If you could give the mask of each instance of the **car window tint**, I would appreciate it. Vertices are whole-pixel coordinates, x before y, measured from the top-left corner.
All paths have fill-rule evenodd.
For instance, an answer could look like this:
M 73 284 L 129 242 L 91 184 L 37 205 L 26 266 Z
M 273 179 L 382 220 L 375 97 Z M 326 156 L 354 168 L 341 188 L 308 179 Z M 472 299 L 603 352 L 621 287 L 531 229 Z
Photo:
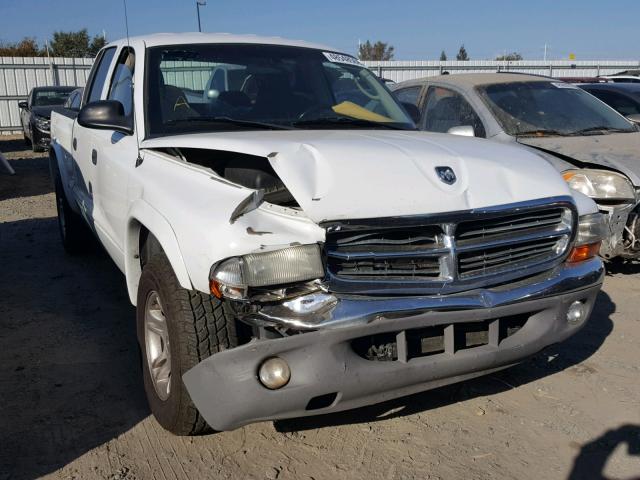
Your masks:
M 75 91 L 71 93 L 64 104 L 64 108 L 70 109 L 71 107 L 72 109 L 72 103 L 76 97 L 77 95 L 77 91 L 76 93 Z
M 126 48 L 121 54 L 115 69 L 112 81 L 107 99 L 112 100 L 116 100 L 123 104 L 125 116 L 131 116 L 133 109 L 133 78 L 135 62 L 135 55 L 132 49 Z
M 419 100 L 420 94 L 422 87 L 420 86 L 415 87 L 410 87 L 397 90 L 394 93 L 399 101 L 403 103 L 409 103 L 419 107 Z
M 73 98 L 70 103 L 70 108 L 74 110 L 79 110 L 80 108 L 82 97 L 82 91 L 78 91 L 80 92 L 76 92 Z
M 112 47 L 105 50 L 94 67 L 91 78 L 91 84 L 88 91 L 86 103 L 94 102 L 100 99 L 103 88 L 106 81 L 110 65 L 115 53 L 115 47 Z
M 429 87 L 425 108 L 425 130 L 433 132 L 446 133 L 453 127 L 464 126 L 472 126 L 476 137 L 486 137 L 485 129 L 478 115 L 467 101 L 458 93 L 450 89 L 439 87 Z
M 632 99 L 618 93 L 610 91 L 595 90 L 589 92 L 606 103 L 620 113 L 625 116 L 640 114 L 640 104 Z

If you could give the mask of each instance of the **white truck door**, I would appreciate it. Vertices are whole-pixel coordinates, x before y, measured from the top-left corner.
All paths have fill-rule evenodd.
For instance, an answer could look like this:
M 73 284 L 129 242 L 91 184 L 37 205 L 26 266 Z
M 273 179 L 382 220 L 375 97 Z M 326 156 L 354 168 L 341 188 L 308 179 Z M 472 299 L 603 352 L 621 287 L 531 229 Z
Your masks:
M 78 203 L 82 213 L 90 225 L 98 232 L 97 226 L 95 192 L 96 167 L 95 160 L 95 135 L 97 131 L 80 126 L 76 120 L 73 126 L 71 145 L 73 156 L 77 165 L 79 177 L 76 182 L 76 191 Z M 97 58 L 90 74 L 84 94 L 83 105 L 100 100 L 110 67 L 116 51 L 116 47 L 111 47 L 102 51 Z
M 123 267 L 127 214 L 129 209 L 127 192 L 128 182 L 131 172 L 136 166 L 138 152 L 136 136 L 137 132 L 127 134 L 112 130 L 95 130 L 94 135 L 94 148 L 96 152 L 96 180 L 94 187 L 97 202 L 96 213 L 99 217 L 96 222 L 109 239 L 116 251 L 110 252 L 117 264 Z M 134 129 L 133 88 L 133 78 L 135 62 L 135 53 L 132 47 L 123 47 L 120 51 L 106 93 L 106 99 L 118 101 L 123 105 L 125 116 L 130 120 L 130 127 Z

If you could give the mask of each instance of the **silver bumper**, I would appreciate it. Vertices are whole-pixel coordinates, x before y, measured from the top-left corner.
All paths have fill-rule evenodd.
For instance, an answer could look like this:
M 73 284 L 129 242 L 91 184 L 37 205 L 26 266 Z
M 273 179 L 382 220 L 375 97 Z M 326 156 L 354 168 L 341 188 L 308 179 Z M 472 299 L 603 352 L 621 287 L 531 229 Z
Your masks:
M 315 322 L 316 331 L 276 339 L 256 341 L 209 357 L 184 374 L 183 380 L 196 406 L 209 424 L 217 430 L 231 430 L 253 422 L 321 414 L 360 407 L 459 381 L 510 366 L 577 332 L 585 323 L 572 324 L 567 321 L 567 311 L 572 302 L 581 301 L 590 313 L 604 277 L 603 264 L 598 258 L 573 266 L 562 265 L 546 276 L 464 295 L 441 297 L 373 299 L 341 298 L 329 316 Z M 398 351 L 405 350 L 395 361 L 374 361 L 363 357 L 354 347 L 355 341 L 375 335 L 390 335 L 397 339 Z M 431 327 L 442 328 L 445 346 L 442 352 L 426 356 L 407 356 L 406 341 L 409 335 Z M 291 381 L 280 390 L 267 390 L 256 377 L 263 360 L 274 356 L 282 357 L 291 367 Z M 479 322 L 488 326 L 488 341 L 480 346 L 462 349 L 456 347 L 456 329 Z M 503 318 L 524 318 L 523 327 L 510 337 L 500 337 Z

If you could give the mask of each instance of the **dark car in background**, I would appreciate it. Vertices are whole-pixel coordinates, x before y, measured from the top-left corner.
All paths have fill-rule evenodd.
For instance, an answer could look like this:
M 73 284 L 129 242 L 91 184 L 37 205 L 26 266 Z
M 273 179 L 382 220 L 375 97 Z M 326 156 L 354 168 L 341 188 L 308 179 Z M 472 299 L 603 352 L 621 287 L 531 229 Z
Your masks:
M 50 119 L 52 111 L 62 109 L 69 96 L 78 87 L 73 86 L 69 87 L 37 87 L 32 89 L 26 101 L 20 101 L 18 105 L 20 109 L 20 117 L 23 134 L 26 144 L 31 146 L 34 152 L 43 151 L 49 147 L 50 139 Z
M 579 87 L 596 97 L 636 124 L 640 124 L 640 83 L 597 83 L 595 84 L 580 84 Z

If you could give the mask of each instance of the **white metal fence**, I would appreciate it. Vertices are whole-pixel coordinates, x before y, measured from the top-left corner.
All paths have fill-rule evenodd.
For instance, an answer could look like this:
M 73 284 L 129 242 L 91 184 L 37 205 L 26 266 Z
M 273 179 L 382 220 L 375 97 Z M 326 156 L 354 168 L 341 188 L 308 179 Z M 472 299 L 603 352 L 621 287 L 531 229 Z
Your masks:
M 625 70 L 640 68 L 640 61 L 529 61 L 506 62 L 498 61 L 390 61 L 388 62 L 365 62 L 365 64 L 380 76 L 398 82 L 428 76 L 438 75 L 446 71 L 452 74 L 505 71 L 509 71 L 545 75 L 556 77 L 591 77 L 616 73 Z M 85 58 L 34 58 L 0 57 L 0 134 L 20 133 L 20 126 L 18 101 L 26 99 L 31 89 L 38 86 L 60 85 L 65 86 L 84 86 L 93 60 Z M 197 74 L 198 78 L 184 79 L 185 85 L 201 85 L 206 77 L 206 72 Z M 196 75 L 188 72 L 176 72 L 175 75 Z
M 64 86 L 83 86 L 86 81 L 93 59 L 85 58 L 63 58 L 55 57 L 50 59 L 41 57 L 0 57 L 0 134 L 20 133 L 20 124 L 18 102 L 26 99 L 33 87 L 57 85 Z
M 556 77 L 594 77 L 613 74 L 626 70 L 640 68 L 640 61 L 532 61 L 525 60 L 512 62 L 498 61 L 374 61 L 363 62 L 381 77 L 398 82 L 424 77 L 437 75 L 447 72 L 451 74 L 466 73 L 490 73 L 500 71 L 509 71 Z

